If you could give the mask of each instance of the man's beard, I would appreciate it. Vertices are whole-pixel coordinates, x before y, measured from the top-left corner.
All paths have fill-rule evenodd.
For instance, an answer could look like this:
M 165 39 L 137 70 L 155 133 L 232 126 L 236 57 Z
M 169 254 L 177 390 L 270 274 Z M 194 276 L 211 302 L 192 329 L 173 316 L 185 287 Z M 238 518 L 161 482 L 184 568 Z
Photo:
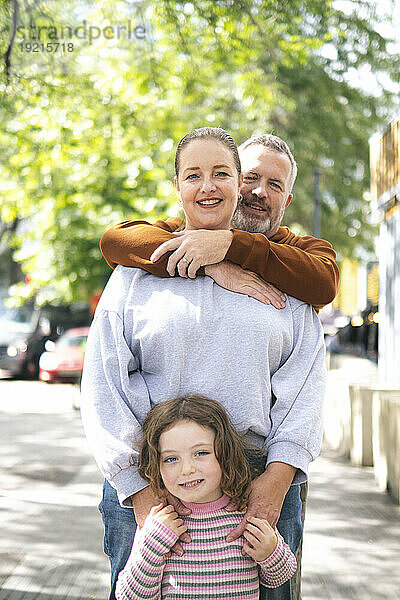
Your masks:
M 245 202 L 255 202 L 260 204 L 259 198 L 251 193 L 241 197 L 239 201 L 231 222 L 233 228 L 238 229 L 252 233 L 262 233 L 267 236 L 272 228 L 270 208 L 268 206 L 264 206 L 266 213 L 260 213 L 260 218 L 256 215 L 250 214 L 246 211 Z

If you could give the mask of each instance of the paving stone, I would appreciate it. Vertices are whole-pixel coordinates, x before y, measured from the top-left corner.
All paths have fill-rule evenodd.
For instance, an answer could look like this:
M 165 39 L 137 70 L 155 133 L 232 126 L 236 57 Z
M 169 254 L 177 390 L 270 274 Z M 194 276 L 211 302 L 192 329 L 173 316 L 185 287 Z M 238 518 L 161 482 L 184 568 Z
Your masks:
M 85 441 L 79 415 L 72 407 L 73 394 L 69 386 L 47 386 L 38 382 L 0 382 L 0 437 L 2 441 L 0 452 L 0 600 L 104 600 L 108 598 L 109 571 L 108 562 L 102 551 L 102 527 L 97 505 L 100 499 L 102 480 Z M 336 453 L 327 450 L 311 465 L 311 471 L 303 552 L 303 600 L 400 600 L 400 507 L 394 504 L 389 496 L 378 491 L 372 469 L 354 467 Z
M 311 467 L 303 550 L 303 567 L 302 596 L 304 600 L 395 600 L 400 599 L 400 509 L 390 497 L 377 489 L 372 468 L 354 467 L 334 451 L 325 450 Z

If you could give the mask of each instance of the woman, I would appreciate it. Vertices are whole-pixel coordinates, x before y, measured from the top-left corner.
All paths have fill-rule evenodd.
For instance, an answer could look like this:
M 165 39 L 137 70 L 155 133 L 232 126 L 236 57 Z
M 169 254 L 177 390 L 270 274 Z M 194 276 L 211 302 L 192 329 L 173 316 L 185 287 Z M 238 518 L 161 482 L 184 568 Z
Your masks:
M 100 301 L 88 340 L 85 361 L 82 414 L 86 432 L 100 468 L 113 489 L 106 483 L 107 493 L 117 494 L 121 505 L 133 507 L 137 522 L 141 526 L 151 507 L 158 502 L 137 472 L 137 454 L 132 449 L 140 438 L 141 424 L 152 405 L 167 399 L 194 392 L 218 397 L 236 428 L 248 442 L 260 448 L 265 457 L 266 469 L 253 483 L 247 515 L 262 511 L 268 501 L 268 490 L 273 480 L 274 466 L 284 463 L 286 488 L 306 480 L 308 464 L 319 452 L 321 436 L 321 408 L 325 376 L 323 335 L 319 320 L 310 306 L 288 295 L 285 309 L 278 311 L 244 295 L 230 292 L 218 286 L 208 276 L 193 280 L 181 278 L 161 279 L 141 270 L 118 266 L 114 271 Z M 240 162 L 235 142 L 225 131 L 218 128 L 203 128 L 192 132 L 182 139 L 177 149 L 175 182 L 186 217 L 186 229 L 216 229 L 228 232 L 239 194 Z M 134 526 L 118 523 L 105 534 L 121 536 L 126 529 L 132 532 L 125 540 L 106 539 L 112 565 L 113 585 L 129 554 Z M 109 523 L 113 515 L 103 514 L 104 521 Z

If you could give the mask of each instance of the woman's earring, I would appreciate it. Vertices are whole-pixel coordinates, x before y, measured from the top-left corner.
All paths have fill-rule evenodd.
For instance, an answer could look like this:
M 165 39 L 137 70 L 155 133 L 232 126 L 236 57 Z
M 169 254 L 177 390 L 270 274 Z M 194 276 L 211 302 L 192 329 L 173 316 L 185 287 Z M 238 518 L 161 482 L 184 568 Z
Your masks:
M 183 206 L 182 200 L 180 199 L 178 199 L 177 203 L 179 206 Z
M 242 194 L 239 194 L 238 199 L 238 203 L 242 202 L 243 198 Z

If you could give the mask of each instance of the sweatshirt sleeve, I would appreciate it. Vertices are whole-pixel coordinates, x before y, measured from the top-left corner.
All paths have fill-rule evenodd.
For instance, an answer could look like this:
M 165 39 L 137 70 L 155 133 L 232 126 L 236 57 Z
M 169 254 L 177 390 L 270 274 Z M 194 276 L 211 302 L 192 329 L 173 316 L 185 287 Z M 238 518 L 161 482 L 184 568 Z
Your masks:
M 131 554 L 124 569 L 120 572 L 116 586 L 115 596 L 117 600 L 152 600 L 161 600 L 161 586 L 165 561 L 164 555 L 169 551 L 178 538 L 175 534 L 164 525 L 155 520 L 151 520 L 150 526 L 146 523 L 144 528 L 139 534 L 139 543 L 134 542 Z
M 332 301 L 338 292 L 339 272 L 335 262 L 336 254 L 329 242 L 309 236 L 296 236 L 284 228 L 280 228 L 289 234 L 277 237 L 278 241 L 270 240 L 262 234 L 233 230 L 233 238 L 225 258 L 257 274 L 263 279 L 296 298 L 320 308 Z M 104 257 L 112 269 L 118 264 L 130 267 L 139 267 L 159 277 L 169 277 L 166 266 L 170 253 L 165 254 L 157 263 L 152 263 L 149 259 L 154 250 L 164 242 L 174 238 L 173 232 L 184 226 L 180 218 L 172 218 L 165 222 L 160 220 L 153 225 L 145 221 L 125 221 L 106 231 L 100 242 L 100 247 Z M 204 275 L 204 269 L 200 268 L 198 274 Z
M 337 293 L 339 281 L 339 271 L 335 261 L 337 255 L 328 241 L 308 236 L 296 236 L 284 227 L 281 231 L 287 231 L 287 235 L 275 236 L 270 240 L 261 233 L 250 233 L 238 230 L 233 230 L 233 239 L 225 258 L 247 269 L 256 273 L 264 280 L 274 285 L 283 291 L 317 308 L 321 308 L 332 301 Z
M 100 241 L 100 249 L 107 263 L 114 269 L 118 264 L 129 267 L 141 268 L 157 276 L 166 278 L 170 276 L 166 269 L 167 262 L 171 253 L 167 253 L 155 263 L 150 262 L 150 257 L 157 247 L 167 241 L 174 238 L 173 232 L 181 228 L 184 223 L 182 219 L 176 217 L 165 221 L 159 220 L 152 224 L 145 221 L 125 221 L 116 225 L 105 232 Z
M 135 448 L 141 433 L 140 416 L 145 416 L 150 409 L 150 400 L 147 387 L 138 367 L 138 360 L 132 353 L 125 339 L 122 317 L 115 311 L 98 309 L 91 327 L 87 341 L 82 378 L 82 399 L 81 414 L 86 435 L 101 472 L 117 491 L 119 500 L 122 505 L 131 506 L 129 496 L 139 491 L 148 485 L 139 475 L 137 471 L 138 452 Z
M 284 541 L 279 532 L 275 530 L 277 537 L 277 545 L 273 553 L 264 561 L 258 563 L 259 575 L 261 584 L 268 588 L 273 588 L 278 587 L 290 579 L 294 574 L 296 570 L 296 559 L 289 547 Z
M 293 343 L 290 353 L 271 378 L 271 388 L 275 400 L 270 411 L 271 429 L 266 444 L 268 456 L 267 463 L 282 462 L 291 465 L 297 469 L 293 482 L 295 484 L 304 482 L 307 478 L 309 463 L 317 457 L 320 451 L 322 439 L 322 410 L 326 381 L 325 347 L 322 327 L 317 315 L 311 306 L 289 297 L 287 309 L 292 309 L 292 328 Z

